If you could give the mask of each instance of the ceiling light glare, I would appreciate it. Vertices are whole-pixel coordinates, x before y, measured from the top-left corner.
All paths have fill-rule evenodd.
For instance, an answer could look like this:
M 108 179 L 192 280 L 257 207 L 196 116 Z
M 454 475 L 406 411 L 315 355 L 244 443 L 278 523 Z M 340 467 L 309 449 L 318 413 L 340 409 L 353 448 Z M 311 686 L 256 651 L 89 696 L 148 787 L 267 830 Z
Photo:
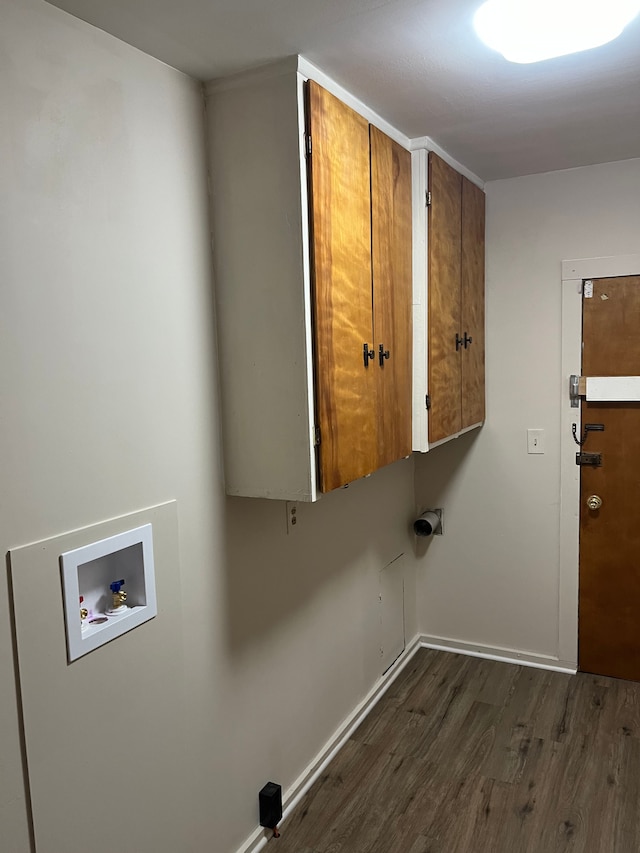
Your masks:
M 474 15 L 474 27 L 479 37 L 486 45 L 502 54 L 507 60 L 517 63 L 531 63 L 586 50 L 608 43 L 618 37 L 629 22 L 635 18 L 640 11 L 640 0 L 487 0 Z

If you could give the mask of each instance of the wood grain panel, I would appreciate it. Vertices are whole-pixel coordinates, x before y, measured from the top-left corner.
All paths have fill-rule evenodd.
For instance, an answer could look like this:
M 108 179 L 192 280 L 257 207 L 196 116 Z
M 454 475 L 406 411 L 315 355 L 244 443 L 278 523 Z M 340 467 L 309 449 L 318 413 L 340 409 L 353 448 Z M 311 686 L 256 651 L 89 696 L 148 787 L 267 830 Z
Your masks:
M 640 526 L 636 518 L 640 499 L 640 403 L 596 403 L 584 401 L 582 405 L 582 423 L 603 423 L 605 432 L 590 432 L 584 446 L 585 451 L 602 453 L 602 468 L 581 468 L 579 627 L 579 665 L 582 670 L 636 680 L 640 680 L 640 631 L 638 627 L 640 610 Z M 640 375 L 640 277 L 593 280 L 593 297 L 583 299 L 583 374 L 592 376 Z M 604 502 L 600 510 L 590 511 L 585 504 L 591 494 L 598 494 Z
M 278 853 L 501 853 L 631 853 L 640 849 L 640 820 L 637 807 L 640 785 L 640 684 L 582 674 L 574 676 L 424 649 L 419 652 L 283 823 Z
M 364 368 L 363 344 L 374 345 L 372 316 L 369 130 L 367 121 L 311 80 L 308 85 L 308 125 L 312 140 L 310 179 L 316 387 L 316 403 L 322 438 L 319 452 L 321 488 L 326 492 L 372 472 L 377 466 L 376 388 L 377 366 L 374 361 Z
M 434 153 L 429 153 L 429 186 L 432 200 L 429 210 L 429 270 L 428 279 L 429 301 L 429 393 L 432 401 L 429 416 L 429 441 L 433 443 L 458 432 L 461 427 L 461 354 L 455 347 L 456 334 L 462 334 L 460 323 L 461 299 L 461 176 Z
M 412 194 L 410 153 L 375 127 L 370 126 L 371 160 L 371 194 L 374 333 L 378 379 L 378 465 L 382 466 L 404 457 L 411 453 L 412 379 Z M 381 361 L 378 356 L 380 344 L 390 355 Z
M 461 320 L 462 334 L 471 339 L 462 353 L 461 366 L 461 391 L 462 401 L 461 428 L 465 428 L 483 422 L 485 418 L 485 195 L 482 190 L 462 175 L 461 273 Z

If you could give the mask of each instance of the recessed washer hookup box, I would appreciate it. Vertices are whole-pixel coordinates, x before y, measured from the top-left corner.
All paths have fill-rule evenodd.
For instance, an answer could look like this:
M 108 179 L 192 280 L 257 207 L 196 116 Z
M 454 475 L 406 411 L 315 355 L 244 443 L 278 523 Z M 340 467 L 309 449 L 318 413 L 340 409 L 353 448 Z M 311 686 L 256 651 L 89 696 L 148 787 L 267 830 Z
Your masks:
M 157 615 L 153 549 L 152 524 L 146 524 L 60 555 L 65 613 L 68 660 L 71 662 L 149 620 Z

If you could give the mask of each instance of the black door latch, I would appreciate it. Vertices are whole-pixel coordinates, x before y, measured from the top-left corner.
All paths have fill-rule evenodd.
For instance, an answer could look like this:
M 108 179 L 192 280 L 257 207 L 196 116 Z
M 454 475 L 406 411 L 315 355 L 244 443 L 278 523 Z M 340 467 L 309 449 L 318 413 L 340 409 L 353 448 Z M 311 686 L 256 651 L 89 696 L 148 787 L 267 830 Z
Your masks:
M 576 465 L 582 466 L 602 467 L 602 454 L 594 452 L 576 452 Z

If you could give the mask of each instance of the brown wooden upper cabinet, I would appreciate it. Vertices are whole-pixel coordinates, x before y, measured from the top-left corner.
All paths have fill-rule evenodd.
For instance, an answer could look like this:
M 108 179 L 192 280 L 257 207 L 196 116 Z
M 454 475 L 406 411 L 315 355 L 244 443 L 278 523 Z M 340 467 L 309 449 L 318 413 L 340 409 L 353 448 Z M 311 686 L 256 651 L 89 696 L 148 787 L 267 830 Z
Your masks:
M 411 453 L 411 154 L 330 93 L 309 80 L 307 109 L 311 215 L 312 279 L 313 285 L 316 401 L 320 431 L 319 464 L 321 491 L 330 491 Z
M 437 443 L 484 422 L 485 414 L 484 371 L 484 265 L 485 197 L 484 192 L 431 151 L 428 157 L 429 204 L 428 211 L 428 390 L 429 397 L 428 432 L 429 445 Z
M 411 160 L 408 151 L 369 123 L 364 117 L 313 82 L 308 85 L 298 59 L 207 86 L 207 106 L 215 284 L 225 482 L 227 494 L 298 501 L 315 501 L 320 494 L 357 479 L 411 452 Z

